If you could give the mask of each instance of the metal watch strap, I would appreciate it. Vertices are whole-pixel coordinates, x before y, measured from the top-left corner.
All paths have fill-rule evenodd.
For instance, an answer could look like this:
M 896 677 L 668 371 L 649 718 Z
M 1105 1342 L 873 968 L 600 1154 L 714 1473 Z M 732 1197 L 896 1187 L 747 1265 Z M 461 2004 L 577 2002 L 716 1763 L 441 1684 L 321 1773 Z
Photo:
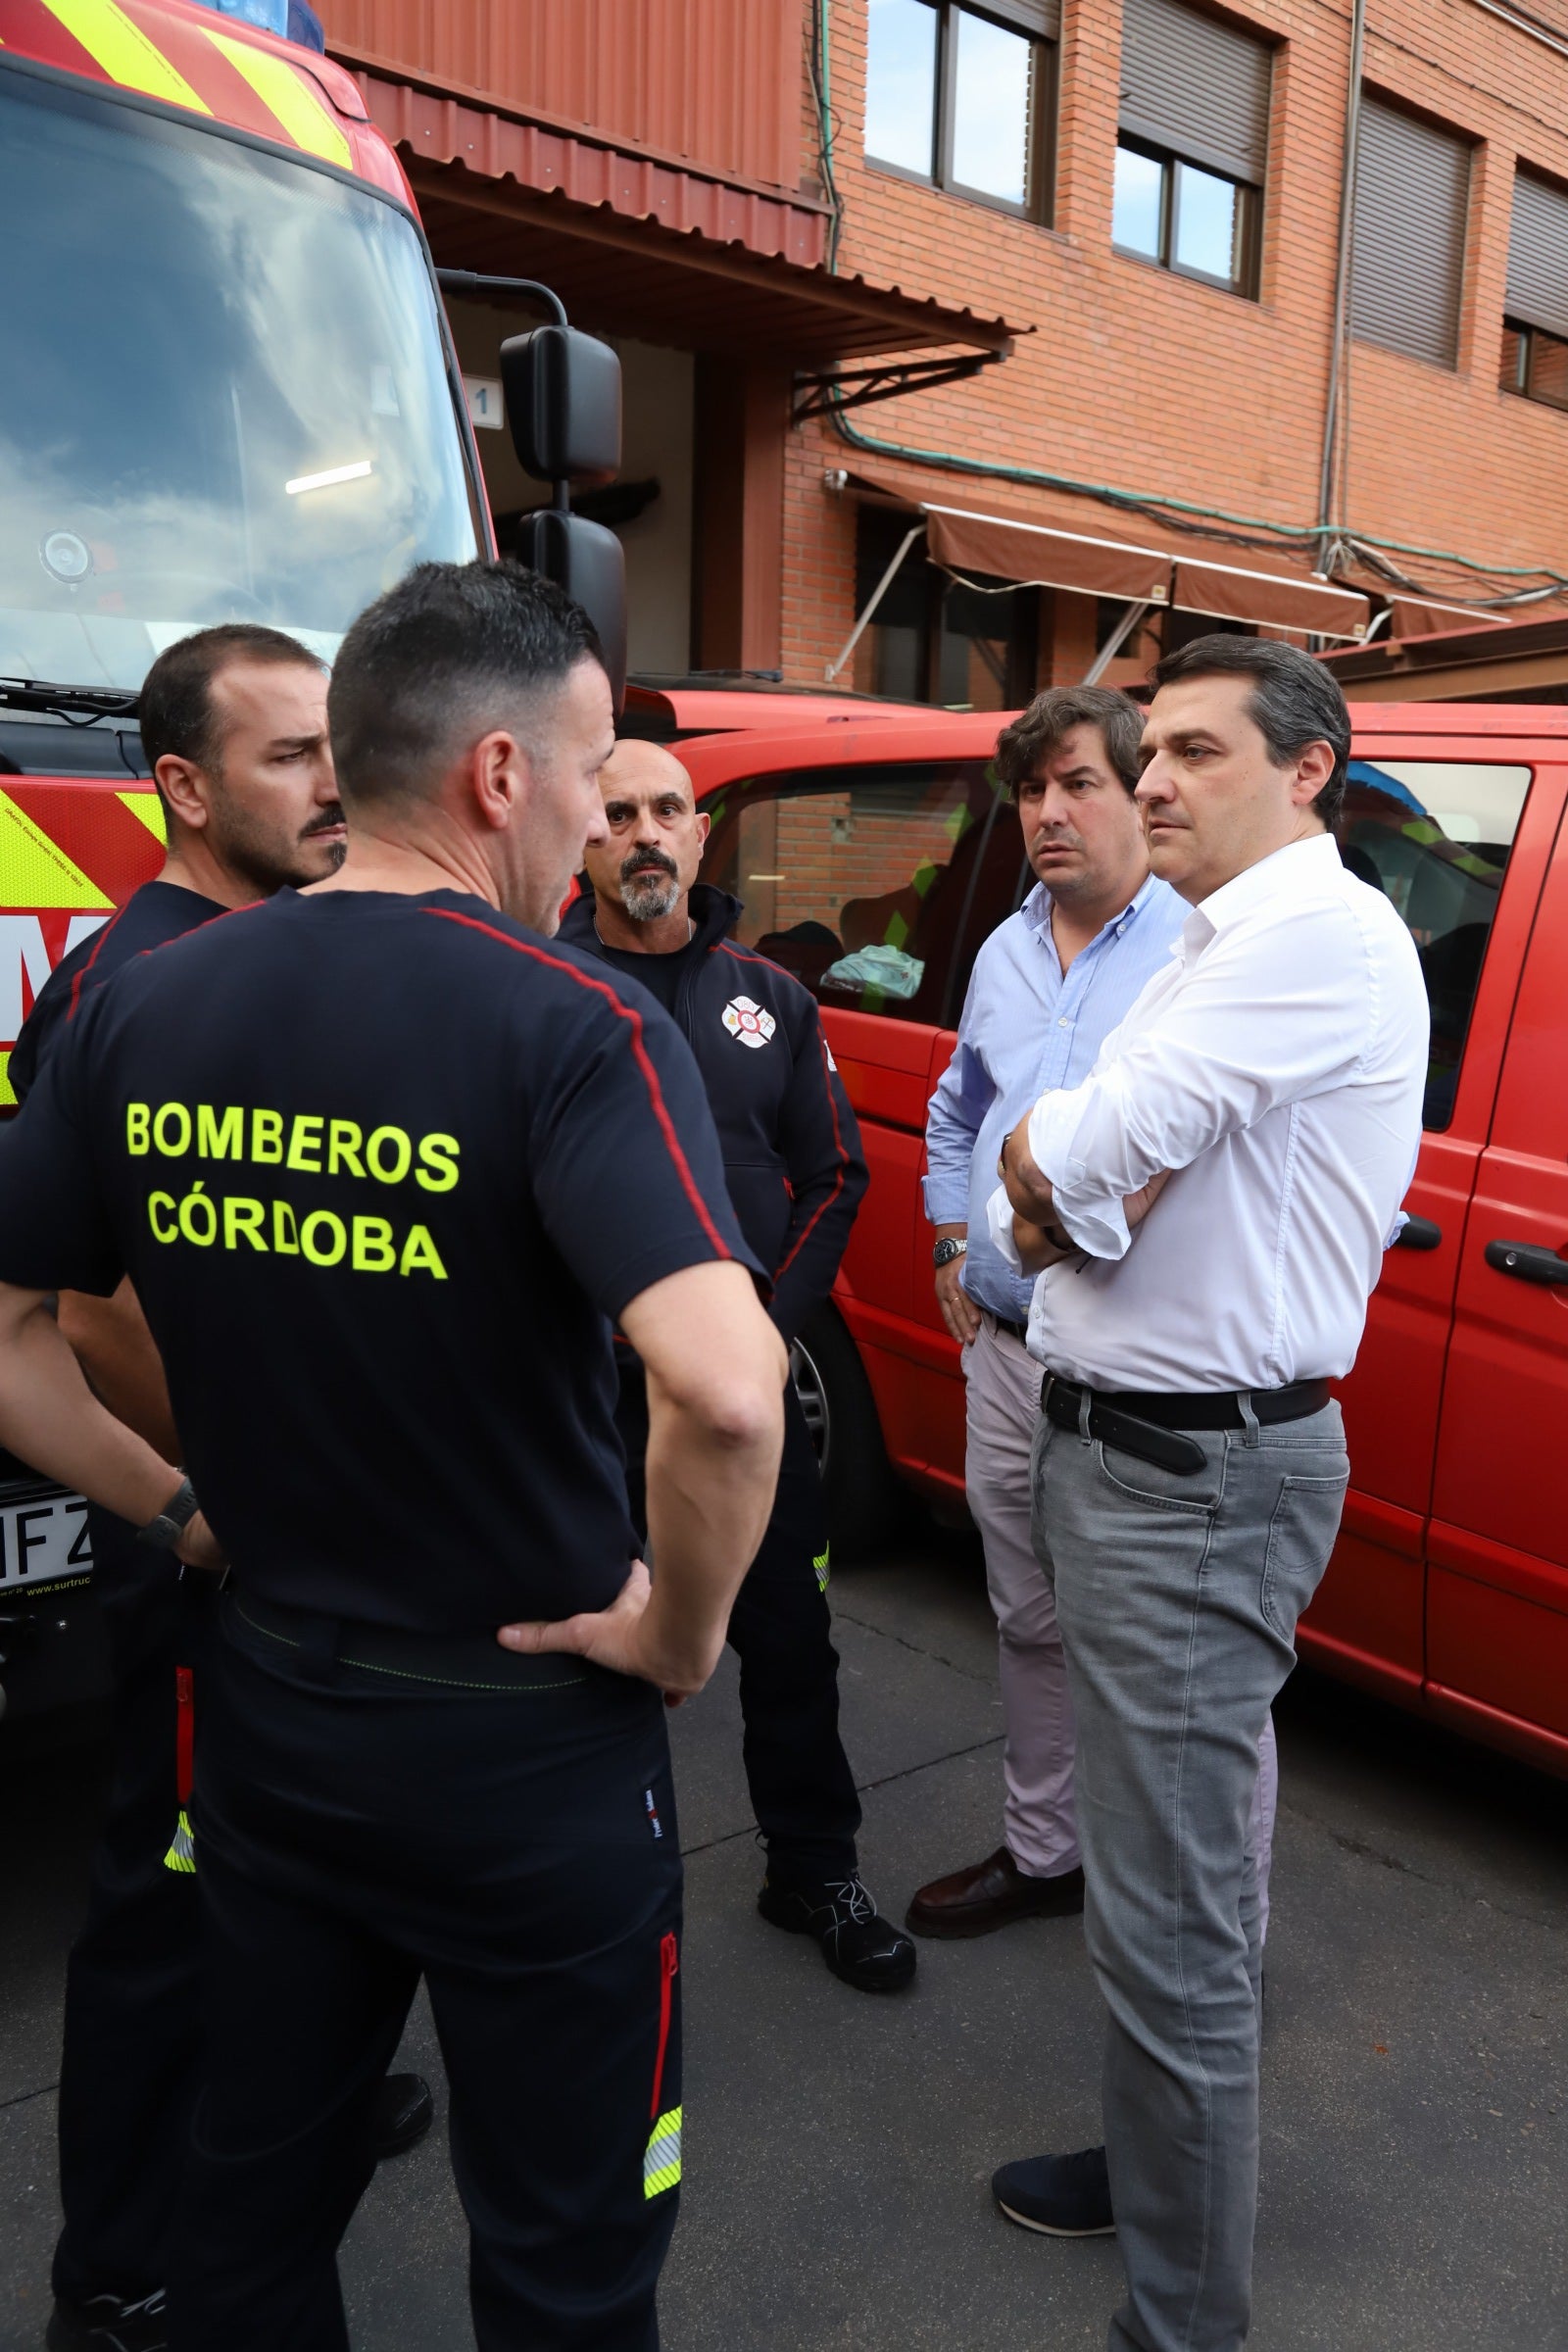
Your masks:
M 187 1476 L 162 1513 L 136 1531 L 136 1542 L 154 1547 L 170 1549 L 175 1548 L 185 1528 L 198 1511 L 199 1505 L 193 1485 Z
M 933 1262 L 936 1267 L 940 1268 L 967 1252 L 967 1240 L 949 1236 L 941 1239 L 933 1247 Z

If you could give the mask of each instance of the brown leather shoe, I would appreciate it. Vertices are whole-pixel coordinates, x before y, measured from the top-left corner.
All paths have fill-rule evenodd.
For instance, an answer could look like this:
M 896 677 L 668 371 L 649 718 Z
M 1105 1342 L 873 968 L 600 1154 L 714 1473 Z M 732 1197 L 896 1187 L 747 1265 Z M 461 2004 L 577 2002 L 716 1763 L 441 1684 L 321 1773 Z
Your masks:
M 1005 1844 L 981 1863 L 928 1884 L 916 1892 L 906 1914 L 906 1926 L 917 1936 L 939 1938 L 959 1938 L 982 1936 L 1023 1918 L 1081 1914 L 1084 1906 L 1084 1880 L 1081 1868 L 1046 1880 L 1021 1874 Z

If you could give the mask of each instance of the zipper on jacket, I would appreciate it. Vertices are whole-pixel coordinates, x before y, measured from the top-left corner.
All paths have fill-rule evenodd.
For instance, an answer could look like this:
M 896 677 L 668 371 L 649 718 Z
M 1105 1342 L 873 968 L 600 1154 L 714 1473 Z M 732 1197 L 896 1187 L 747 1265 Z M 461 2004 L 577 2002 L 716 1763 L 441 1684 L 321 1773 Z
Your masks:
M 677 1938 L 673 1933 L 667 1933 L 662 1937 L 660 1963 L 660 2022 L 650 2117 L 656 2124 L 660 2118 L 662 2083 L 672 2014 L 673 1980 L 678 1971 Z

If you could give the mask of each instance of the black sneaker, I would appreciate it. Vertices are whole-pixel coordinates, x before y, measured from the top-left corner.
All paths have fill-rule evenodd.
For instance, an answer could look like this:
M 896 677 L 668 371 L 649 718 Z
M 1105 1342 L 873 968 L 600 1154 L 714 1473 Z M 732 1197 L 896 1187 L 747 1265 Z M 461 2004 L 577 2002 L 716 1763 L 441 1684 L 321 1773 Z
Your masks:
M 374 2155 L 377 2163 L 406 2152 L 421 2140 L 431 2127 L 434 2113 L 432 2096 L 425 2082 L 416 2074 L 393 2074 L 386 2077 L 378 2091 L 372 2126 Z
M 1114 2233 L 1115 2229 L 1104 2147 L 1101 2146 L 1070 2155 L 1039 2157 L 1004 2165 L 993 2177 L 993 2193 L 1004 2215 L 1023 2228 L 1046 2234 L 1076 2237 Z
M 164 2290 L 133 2302 L 104 2293 L 80 2303 L 57 2297 L 46 2330 L 47 2352 L 165 2352 L 169 2341 Z
M 887 1992 L 905 1987 L 913 1978 L 917 1960 L 911 1937 L 878 1913 L 874 1900 L 858 1876 L 840 1881 L 776 1882 L 770 1872 L 760 1890 L 757 1907 L 765 1919 L 788 1932 L 816 1936 L 829 1970 L 856 1989 Z

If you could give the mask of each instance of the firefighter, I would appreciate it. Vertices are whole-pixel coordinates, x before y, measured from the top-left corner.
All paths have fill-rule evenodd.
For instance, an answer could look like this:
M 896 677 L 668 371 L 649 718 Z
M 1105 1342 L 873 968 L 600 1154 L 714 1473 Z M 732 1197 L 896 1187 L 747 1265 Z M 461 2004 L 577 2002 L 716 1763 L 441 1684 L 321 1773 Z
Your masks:
M 674 1018 L 694 1050 L 720 1137 L 730 1199 L 752 1250 L 773 1278 L 772 1319 L 787 1343 L 831 1291 L 867 1179 L 855 1118 L 822 1033 L 816 1001 L 802 984 L 728 937 L 743 909 L 732 896 L 696 880 L 710 820 L 696 810 L 691 781 L 674 755 L 651 743 L 621 742 L 601 776 L 609 833 L 587 853 L 588 888 L 565 913 L 562 936 L 646 988 Z M 774 1926 L 815 1937 L 832 1972 L 857 1989 L 885 1992 L 908 1984 L 916 1962 L 910 1937 L 879 1915 L 858 1868 L 858 1796 L 839 1735 L 837 1667 L 828 1607 L 829 1536 L 813 1446 L 792 1383 L 786 1394 L 785 1454 L 767 1535 L 733 1606 L 728 1637 L 739 1658 L 746 1775 L 768 1860 L 758 1907 Z M 619 1421 L 630 1466 L 634 1515 L 641 1525 L 641 1464 L 648 1432 L 644 1383 L 634 1355 L 622 1349 Z
M 88 1913 L 68 1964 L 58 2116 L 63 2232 L 54 2259 L 50 2352 L 154 2352 L 168 2340 L 164 2301 L 170 2229 L 199 2075 L 199 1942 L 193 1852 L 181 1816 L 180 1760 L 194 1727 L 197 1658 L 216 1588 L 138 1544 L 125 1521 L 88 1505 L 96 1591 L 108 1636 L 114 1686 L 114 1744 L 107 1818 L 92 1868 Z M 233 623 L 201 631 L 169 647 L 151 666 L 138 698 L 142 743 L 165 819 L 169 851 L 161 872 L 61 962 L 40 994 L 12 1054 L 11 1080 L 23 1101 L 74 1006 L 133 957 L 285 885 L 320 880 L 343 861 L 346 835 L 327 740 L 324 667 L 297 640 L 266 626 Z M 163 1370 L 128 1282 L 108 1301 L 67 1292 L 58 1314 L 99 1395 L 132 1427 L 178 1460 Z M 383 2156 L 414 2146 L 432 2120 L 430 2093 L 417 2075 L 388 2078 L 375 2113 L 375 2152 Z
M 662 1697 L 699 1690 L 718 1657 L 731 1595 L 761 1536 L 777 1471 L 786 1360 L 730 1207 L 702 1085 L 673 1024 L 549 934 L 586 839 L 605 827 L 596 775 L 613 741 L 610 690 L 590 622 L 558 589 L 508 565 L 421 564 L 359 618 L 337 657 L 327 710 L 351 844 L 341 871 L 143 956 L 76 1010 L 0 1152 L 0 1440 L 192 1562 L 230 1561 L 212 1645 L 192 1816 L 208 1952 L 206 2063 L 169 2280 L 173 2352 L 341 2352 L 347 2339 L 334 2254 L 370 2170 L 368 2120 L 422 1974 L 448 2067 L 454 2169 L 470 2223 L 473 2328 L 480 2352 L 654 2352 L 654 2295 L 680 2181 L 679 1851 Z M 130 1274 L 164 1362 L 189 1477 L 94 1401 L 45 1304 L 62 1284 L 104 1297 Z M 612 1418 L 612 1319 L 645 1359 L 652 1412 L 648 1510 L 659 1583 L 637 1561 Z

